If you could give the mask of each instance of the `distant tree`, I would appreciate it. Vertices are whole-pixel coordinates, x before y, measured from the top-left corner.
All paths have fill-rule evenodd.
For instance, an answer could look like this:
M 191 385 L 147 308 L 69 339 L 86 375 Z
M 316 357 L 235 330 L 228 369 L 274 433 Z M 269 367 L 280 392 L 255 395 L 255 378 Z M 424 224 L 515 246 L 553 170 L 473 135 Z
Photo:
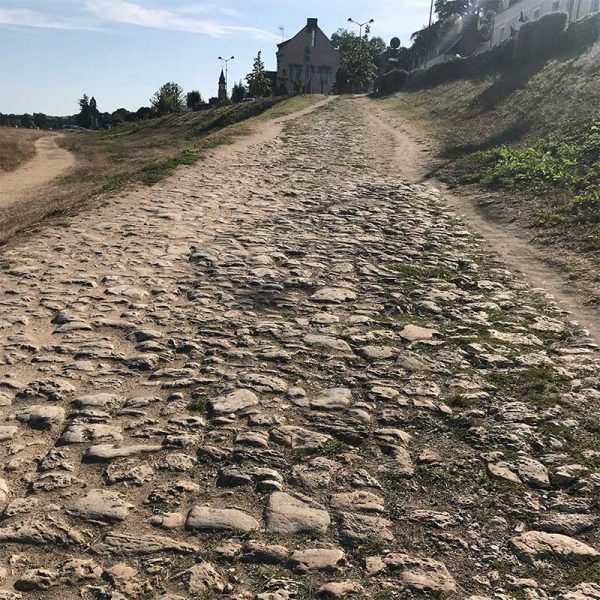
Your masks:
M 269 97 L 272 95 L 272 88 L 270 79 L 267 75 L 265 67 L 261 57 L 262 53 L 259 51 L 257 56 L 254 60 L 252 72 L 246 76 L 246 81 L 248 85 L 248 93 L 250 97 L 258 98 Z
M 94 130 L 98 128 L 98 123 L 99 111 L 97 107 L 97 103 L 94 97 L 92 97 L 89 102 L 90 115 L 91 121 L 91 126 Z
M 32 116 L 26 113 L 20 116 L 21 127 L 30 128 L 34 127 L 34 120 Z
M 46 114 L 40 113 L 34 113 L 33 115 L 33 119 L 34 125 L 40 129 L 45 129 L 49 127 L 49 123 L 50 123 L 49 119 Z
M 144 120 L 150 118 L 152 113 L 152 108 L 148 107 L 140 107 L 135 113 L 138 120 Z
M 241 81 L 234 85 L 232 90 L 231 99 L 233 103 L 239 103 L 243 101 L 245 97 L 246 93 L 246 89 Z
M 198 105 L 202 103 L 202 100 L 200 92 L 196 90 L 194 90 L 187 93 L 186 100 L 186 106 L 190 109 L 194 109 Z
M 159 115 L 163 115 L 181 111 L 184 106 L 184 92 L 182 87 L 178 84 L 174 82 L 168 82 L 159 89 L 150 100 L 152 106 Z
M 80 109 L 80 111 L 77 117 L 77 122 L 79 126 L 88 129 L 92 127 L 92 114 L 89 99 L 86 93 L 82 98 L 78 101 Z
M 129 120 L 130 111 L 124 108 L 120 108 L 116 110 L 111 114 L 111 120 L 113 125 L 117 125 L 121 123 L 125 122 Z
M 430 27 L 426 26 L 412 34 L 410 39 L 413 43 L 410 50 L 415 68 L 424 62 L 425 55 L 428 48 L 430 53 L 442 36 L 448 27 L 448 23 L 441 21 L 434 21 Z
M 387 46 L 384 40 L 379 37 L 369 38 L 369 30 L 367 27 L 365 35 L 361 38 L 353 32 L 341 28 L 333 34 L 331 38 L 333 44 L 339 49 L 341 62 L 336 78 L 336 92 L 341 93 L 346 93 L 354 91 L 366 91 L 374 81 L 381 55 L 385 52 Z

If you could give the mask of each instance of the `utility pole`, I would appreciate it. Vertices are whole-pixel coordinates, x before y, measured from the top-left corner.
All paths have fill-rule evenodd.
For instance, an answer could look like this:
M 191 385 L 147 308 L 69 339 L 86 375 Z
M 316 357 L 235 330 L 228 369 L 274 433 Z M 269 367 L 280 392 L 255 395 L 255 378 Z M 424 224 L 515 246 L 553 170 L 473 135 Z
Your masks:
M 424 68 L 427 69 L 427 64 L 429 51 L 431 32 L 432 20 L 433 14 L 434 0 L 431 0 L 429 18 L 429 23 L 426 36 L 426 43 L 424 63 Z
M 284 26 L 280 26 L 279 29 L 281 33 L 282 39 L 282 44 L 285 40 L 285 28 Z
M 228 91 L 228 65 L 229 61 L 234 60 L 234 55 L 227 59 L 224 59 L 220 56 L 217 58 L 224 63 L 225 67 L 225 76 L 226 88 Z
M 359 36 L 362 40 L 362 33 L 363 27 L 367 26 L 374 23 L 375 21 L 374 19 L 370 19 L 369 21 L 362 23 L 360 23 L 351 18 L 348 18 L 348 22 L 354 23 L 354 24 L 359 26 L 359 32 L 360 30 Z

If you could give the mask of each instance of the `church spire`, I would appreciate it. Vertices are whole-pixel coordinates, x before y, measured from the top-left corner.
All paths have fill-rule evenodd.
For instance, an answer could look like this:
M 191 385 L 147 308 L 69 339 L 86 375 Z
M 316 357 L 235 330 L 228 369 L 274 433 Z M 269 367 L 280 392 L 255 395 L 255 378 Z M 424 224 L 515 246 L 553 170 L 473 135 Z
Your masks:
M 226 78 L 222 68 L 219 80 L 219 86 L 218 97 L 219 101 L 227 100 L 228 96 Z

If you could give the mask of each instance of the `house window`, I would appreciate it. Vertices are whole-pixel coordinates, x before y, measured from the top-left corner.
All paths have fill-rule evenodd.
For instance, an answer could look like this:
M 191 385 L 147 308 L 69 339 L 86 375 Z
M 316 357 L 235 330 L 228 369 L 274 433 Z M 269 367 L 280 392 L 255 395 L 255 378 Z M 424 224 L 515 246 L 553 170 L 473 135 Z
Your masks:
M 300 65 L 290 65 L 289 68 L 290 75 L 290 79 L 293 81 L 297 81 L 301 79 L 302 77 L 302 66 Z
M 554 1 L 552 5 L 552 12 L 554 13 L 559 12 L 560 8 L 560 1 L 558 0 L 556 1 Z
M 499 41 L 503 41 L 505 37 L 505 33 L 506 29 L 505 26 L 502 26 L 499 31 Z
M 600 0 L 591 0 L 590 13 L 600 12 Z
M 533 20 L 538 20 L 540 16 L 540 8 L 538 8 L 534 11 L 533 16 Z

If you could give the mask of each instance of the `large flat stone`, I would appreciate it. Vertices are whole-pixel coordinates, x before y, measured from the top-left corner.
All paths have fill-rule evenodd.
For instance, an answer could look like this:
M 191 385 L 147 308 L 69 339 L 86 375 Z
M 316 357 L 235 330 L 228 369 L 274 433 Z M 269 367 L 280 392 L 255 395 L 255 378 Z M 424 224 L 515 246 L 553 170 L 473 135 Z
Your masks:
M 270 497 L 265 513 L 266 525 L 269 532 L 287 535 L 292 534 L 305 534 L 320 535 L 325 534 L 330 524 L 330 518 L 327 512 L 320 508 L 315 508 L 310 504 L 283 492 L 275 492 Z
M 193 531 L 237 531 L 246 533 L 255 530 L 259 529 L 260 525 L 256 519 L 244 512 L 238 509 L 226 508 L 214 508 L 206 506 L 193 506 L 189 511 L 186 522 L 186 529 Z

